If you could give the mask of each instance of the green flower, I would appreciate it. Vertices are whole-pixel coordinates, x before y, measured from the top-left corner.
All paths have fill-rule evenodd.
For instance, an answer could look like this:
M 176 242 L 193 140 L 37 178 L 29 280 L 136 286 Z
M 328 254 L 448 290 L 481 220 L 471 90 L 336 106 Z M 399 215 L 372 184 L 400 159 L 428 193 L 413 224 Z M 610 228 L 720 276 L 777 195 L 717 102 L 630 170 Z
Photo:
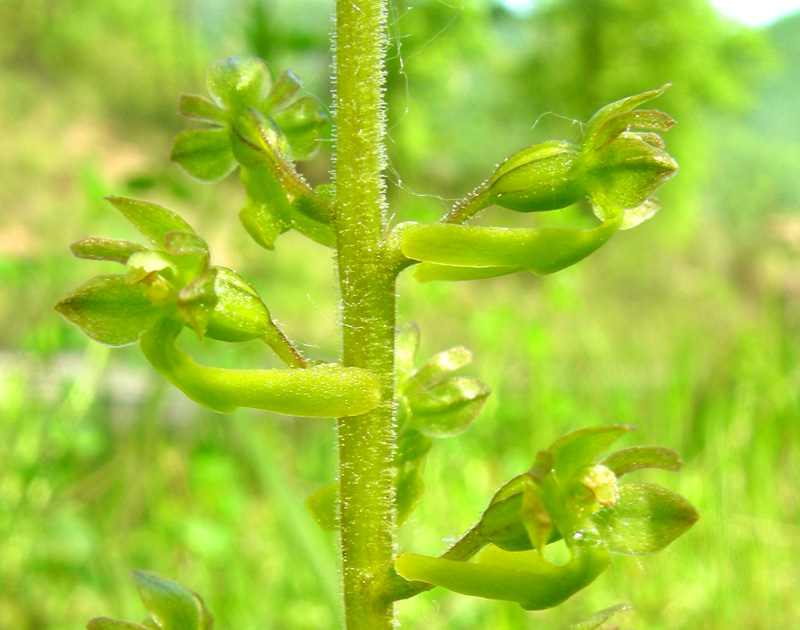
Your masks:
M 548 211 L 568 206 L 584 197 L 588 197 L 598 217 L 604 221 L 622 215 L 621 229 L 630 228 L 652 216 L 659 208 L 658 202 L 653 196 L 656 190 L 677 172 L 677 163 L 664 149 L 664 142 L 656 132 L 667 131 L 676 123 L 670 116 L 657 110 L 636 110 L 638 106 L 662 94 L 668 86 L 626 98 L 601 108 L 587 124 L 580 146 L 555 140 L 534 145 L 513 155 L 501 164 L 486 184 L 486 201 L 520 212 Z
M 265 62 L 256 57 L 233 57 L 214 63 L 208 68 L 206 82 L 212 101 L 200 95 L 182 95 L 178 109 L 183 116 L 212 124 L 215 128 L 185 130 L 178 134 L 172 149 L 171 159 L 179 164 L 192 176 L 202 181 L 213 182 L 230 174 L 238 166 L 232 144 L 236 140 L 237 129 L 243 120 L 255 115 L 271 132 L 271 149 L 294 160 L 305 160 L 312 156 L 317 147 L 317 141 L 328 121 L 328 116 L 320 103 L 312 97 L 296 98 L 302 84 L 297 76 L 290 70 L 284 71 L 273 84 L 270 71 Z
M 395 563 L 398 573 L 406 579 L 422 581 L 468 595 L 516 602 L 529 611 L 549 608 L 559 604 L 594 581 L 610 565 L 610 554 L 643 555 L 661 550 L 690 528 L 697 519 L 697 512 L 684 498 L 660 486 L 634 483 L 619 484 L 617 480 L 625 474 L 644 468 L 679 469 L 680 461 L 674 450 L 655 447 L 636 447 L 617 451 L 601 459 L 612 443 L 633 428 L 626 425 L 613 425 L 575 431 L 559 439 L 547 450 L 539 453 L 532 468 L 503 486 L 495 495 L 474 531 L 486 548 L 474 563 L 409 554 L 400 555 Z M 553 564 L 544 557 L 545 545 L 563 539 L 571 559 L 564 565 Z
M 99 276 L 82 285 L 59 302 L 56 307 L 68 320 L 77 325 L 90 337 L 105 344 L 118 346 L 137 342 L 142 334 L 160 320 L 177 319 L 194 330 L 197 335 L 225 341 L 241 341 L 258 338 L 267 339 L 275 331 L 268 310 L 252 287 L 230 269 L 211 266 L 208 245 L 181 217 L 166 208 L 151 203 L 111 196 L 108 200 L 149 240 L 149 247 L 126 241 L 93 236 L 82 238 L 71 247 L 77 258 L 113 261 L 125 265 L 126 273 Z

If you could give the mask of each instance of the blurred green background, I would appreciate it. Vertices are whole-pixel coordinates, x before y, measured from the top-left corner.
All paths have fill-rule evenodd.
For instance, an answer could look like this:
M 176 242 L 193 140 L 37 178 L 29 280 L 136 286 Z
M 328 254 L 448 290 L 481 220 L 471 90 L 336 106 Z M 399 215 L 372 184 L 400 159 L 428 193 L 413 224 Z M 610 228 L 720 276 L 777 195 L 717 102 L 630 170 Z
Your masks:
M 618 237 L 582 264 L 551 277 L 515 276 L 475 283 L 418 285 L 407 275 L 400 279 L 399 317 L 421 323 L 423 358 L 454 344 L 466 344 L 477 357 L 469 370 L 494 390 L 481 419 L 467 434 L 436 445 L 426 469 L 427 494 L 400 534 L 404 550 L 435 553 L 472 523 L 497 485 L 530 466 L 535 452 L 569 429 L 620 421 L 639 425 L 626 444 L 663 444 L 680 450 L 686 463 L 681 474 L 654 473 L 648 477 L 686 495 L 703 515 L 693 530 L 660 556 L 618 559 L 596 584 L 553 612 L 525 613 L 516 605 L 470 599 L 437 590 L 399 605 L 403 627 L 423 629 L 558 629 L 598 609 L 627 601 L 637 608 L 618 623 L 645 630 L 796 628 L 800 608 L 800 201 L 800 14 L 754 30 L 722 17 L 703 0 L 549 0 L 522 14 L 490 0 L 409 0 L 393 3 L 389 15 L 389 190 L 395 219 L 434 220 L 513 151 L 547 137 L 579 138 L 579 121 L 609 101 L 672 81 L 675 86 L 656 104 L 680 121 L 666 141 L 682 170 L 660 193 L 664 209 L 651 221 Z M 92 344 L 51 309 L 64 292 L 108 267 L 71 259 L 67 245 L 86 233 L 133 237 L 102 195 L 142 196 L 178 209 L 210 240 L 216 263 L 236 267 L 255 284 L 284 329 L 315 358 L 336 359 L 338 337 L 335 280 L 329 252 L 290 233 L 269 256 L 248 239 L 235 217 L 244 199 L 233 178 L 211 188 L 193 182 L 167 159 L 172 136 L 185 125 L 175 114 L 178 93 L 203 90 L 203 69 L 216 58 L 245 53 L 262 55 L 276 72 L 291 66 L 325 104 L 329 99 L 331 0 L 1 0 L 0 5 L 0 489 L 0 629 L 74 630 L 99 613 L 137 620 L 143 612 L 126 572 L 137 567 L 173 577 L 204 595 L 222 630 L 306 630 L 338 627 L 336 538 L 317 529 L 302 499 L 335 476 L 334 423 L 243 411 L 224 417 L 199 408 L 155 377 L 135 348 L 111 350 Z M 195 345 L 192 352 L 220 365 L 276 365 L 262 346 Z M 578 207 L 547 217 L 524 217 L 525 224 L 588 224 L 587 209 Z M 315 184 L 326 179 L 331 159 L 325 150 L 303 169 Z M 493 223 L 521 223 L 508 212 L 490 211 Z

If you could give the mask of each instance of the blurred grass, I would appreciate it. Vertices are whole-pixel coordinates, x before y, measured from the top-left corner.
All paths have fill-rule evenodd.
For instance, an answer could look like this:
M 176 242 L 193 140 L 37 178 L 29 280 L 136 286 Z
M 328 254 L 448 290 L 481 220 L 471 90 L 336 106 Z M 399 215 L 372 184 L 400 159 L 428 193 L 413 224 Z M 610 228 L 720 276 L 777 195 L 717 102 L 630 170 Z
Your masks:
M 87 232 L 133 237 L 100 198 L 105 194 L 136 194 L 176 207 L 210 239 L 216 263 L 238 267 L 256 285 L 275 316 L 311 356 L 335 359 L 338 338 L 335 282 L 330 253 L 291 234 L 280 238 L 275 256 L 261 256 L 236 223 L 242 195 L 230 181 L 211 189 L 194 185 L 166 161 L 171 134 L 182 124 L 171 116 L 177 91 L 200 88 L 203 65 L 217 56 L 259 48 L 306 69 L 323 92 L 328 54 L 286 3 L 243 5 L 227 14 L 225 2 L 176 2 L 167 13 L 154 3 L 26 2 L 4 2 L 0 54 L 0 208 L 0 628 L 68 630 L 101 613 L 136 620 L 143 612 L 126 573 L 133 568 L 153 570 L 181 581 L 204 595 L 221 628 L 302 630 L 338 627 L 336 538 L 317 529 L 301 501 L 336 474 L 333 423 L 242 411 L 225 418 L 199 409 L 152 374 L 135 348 L 109 350 L 92 344 L 57 318 L 51 306 L 62 293 L 105 267 L 69 259 L 66 244 Z M 401 531 L 403 549 L 435 553 L 473 522 L 498 484 L 529 467 L 534 453 L 567 430 L 603 423 L 626 422 L 640 427 L 626 444 L 663 444 L 680 450 L 686 463 L 681 474 L 651 473 L 651 477 L 690 498 L 702 515 L 696 527 L 661 556 L 618 559 L 598 583 L 554 612 L 526 613 L 516 606 L 433 592 L 399 605 L 404 626 L 428 630 L 559 628 L 598 609 L 625 601 L 637 606 L 621 623 L 654 630 L 791 628 L 799 617 L 800 553 L 800 253 L 796 207 L 761 204 L 772 182 L 759 172 L 763 193 L 729 220 L 737 196 L 721 184 L 669 194 L 662 214 L 634 231 L 620 234 L 583 264 L 552 277 L 516 276 L 467 284 L 416 284 L 407 273 L 400 279 L 399 317 L 421 323 L 423 357 L 462 342 L 475 352 L 475 364 L 467 369 L 494 389 L 483 416 L 468 434 L 436 445 L 426 471 L 427 491 L 417 512 Z M 409 146 L 394 147 L 398 178 L 410 156 L 425 160 L 439 133 L 421 121 L 411 99 L 410 112 L 392 132 L 396 143 L 408 136 Z M 193 352 L 219 365 L 275 363 L 258 344 L 205 347 L 186 339 Z M 409 192 L 405 185 L 391 188 L 399 215 L 434 220 L 445 202 Z M 265 41 L 276 28 L 231 28 L 257 8 L 293 18 L 293 37 Z M 421 42 L 436 62 L 458 42 L 434 37 L 449 14 L 437 4 L 425 16 L 432 31 Z M 444 192 L 469 186 L 451 174 L 455 150 L 429 171 Z M 493 160 L 498 148 L 471 140 L 470 165 Z M 487 18 L 479 3 L 464 9 L 467 36 L 476 36 L 475 20 Z M 329 165 L 324 158 L 309 166 L 309 177 L 322 177 Z M 426 162 L 408 176 L 414 185 L 428 172 Z M 458 93 L 465 75 L 457 73 L 446 89 Z M 556 221 L 580 221 L 579 210 L 569 210 Z M 480 41 L 473 39 L 470 54 L 483 55 Z M 753 142 L 735 139 L 742 155 Z M 493 119 L 482 109 L 472 123 Z M 683 228 L 674 217 L 692 215 Z M 770 168 L 787 168 L 781 157 Z

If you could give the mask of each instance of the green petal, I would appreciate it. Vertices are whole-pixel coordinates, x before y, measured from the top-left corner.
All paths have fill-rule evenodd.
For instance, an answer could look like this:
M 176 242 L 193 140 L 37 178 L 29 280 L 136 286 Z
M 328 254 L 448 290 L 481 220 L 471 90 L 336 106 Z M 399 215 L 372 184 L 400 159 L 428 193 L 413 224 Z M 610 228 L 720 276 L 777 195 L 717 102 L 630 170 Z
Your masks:
M 571 432 L 554 442 L 548 450 L 552 454 L 555 472 L 557 477 L 562 483 L 568 482 L 575 473 L 585 467 L 590 465 L 617 440 L 628 431 L 634 430 L 633 426 L 622 424 L 616 425 L 586 428 Z
M 69 294 L 55 306 L 56 310 L 68 320 L 79 327 L 86 335 L 102 343 L 113 346 L 120 346 L 136 342 L 144 331 L 152 326 L 160 316 L 160 311 L 144 295 L 139 288 L 127 285 L 124 275 L 116 274 L 95 277 Z
M 667 114 L 658 110 L 636 110 L 617 114 L 607 119 L 596 131 L 591 140 L 591 146 L 585 146 L 584 150 L 595 150 L 611 140 L 616 136 L 626 131 L 667 131 L 676 124 L 675 120 Z
M 201 95 L 191 94 L 181 94 L 179 101 L 179 113 L 183 116 L 192 119 L 213 123 L 223 123 L 227 120 L 225 110 Z
M 261 107 L 262 112 L 270 113 L 281 108 L 286 107 L 291 100 L 298 93 L 302 86 L 302 83 L 298 76 L 291 70 L 287 69 L 279 76 Z
M 86 236 L 73 243 L 70 248 L 74 256 L 82 259 L 101 260 L 121 263 L 125 264 L 130 256 L 134 253 L 144 251 L 146 248 L 136 243 L 123 240 L 109 238 L 96 236 Z
M 616 451 L 607 456 L 601 463 L 611 469 L 617 477 L 647 468 L 657 468 L 677 472 L 683 464 L 679 455 L 675 450 L 665 447 L 643 446 L 635 446 Z
M 590 142 L 600 126 L 614 116 L 621 113 L 630 111 L 651 100 L 655 99 L 666 91 L 671 85 L 669 82 L 660 88 L 624 98 L 607 105 L 598 110 L 585 126 L 584 135 L 586 142 Z
M 170 159 L 179 164 L 193 177 L 204 182 L 215 182 L 230 174 L 237 166 L 230 143 L 230 132 L 222 127 L 215 129 L 198 129 L 184 130 L 177 135 L 172 148 Z
M 202 273 L 179 291 L 177 298 L 177 304 L 180 311 L 190 326 L 201 340 L 217 303 L 217 296 L 215 292 L 215 279 L 217 271 L 212 268 Z

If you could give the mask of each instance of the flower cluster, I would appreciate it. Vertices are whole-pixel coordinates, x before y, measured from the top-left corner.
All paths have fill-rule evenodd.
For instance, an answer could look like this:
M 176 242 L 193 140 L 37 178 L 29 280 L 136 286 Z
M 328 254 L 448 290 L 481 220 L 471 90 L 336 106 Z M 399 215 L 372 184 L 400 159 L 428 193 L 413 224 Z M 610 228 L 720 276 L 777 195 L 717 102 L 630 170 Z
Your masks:
M 661 486 L 635 483 L 619 484 L 618 479 L 628 473 L 645 468 L 679 469 L 681 461 L 672 449 L 657 447 L 636 447 L 620 450 L 602 458 L 612 443 L 632 428 L 626 425 L 613 425 L 575 431 L 556 441 L 549 449 L 538 454 L 534 466 L 505 485 L 496 493 L 474 530 L 485 548 L 475 563 L 407 554 L 397 557 L 397 572 L 408 580 L 419 580 L 464 594 L 518 602 L 525 609 L 542 609 L 557 605 L 595 580 L 609 566 L 610 554 L 643 555 L 661 550 L 692 526 L 698 514 L 685 499 Z M 553 564 L 544 557 L 546 545 L 563 539 L 572 558 L 564 565 Z

